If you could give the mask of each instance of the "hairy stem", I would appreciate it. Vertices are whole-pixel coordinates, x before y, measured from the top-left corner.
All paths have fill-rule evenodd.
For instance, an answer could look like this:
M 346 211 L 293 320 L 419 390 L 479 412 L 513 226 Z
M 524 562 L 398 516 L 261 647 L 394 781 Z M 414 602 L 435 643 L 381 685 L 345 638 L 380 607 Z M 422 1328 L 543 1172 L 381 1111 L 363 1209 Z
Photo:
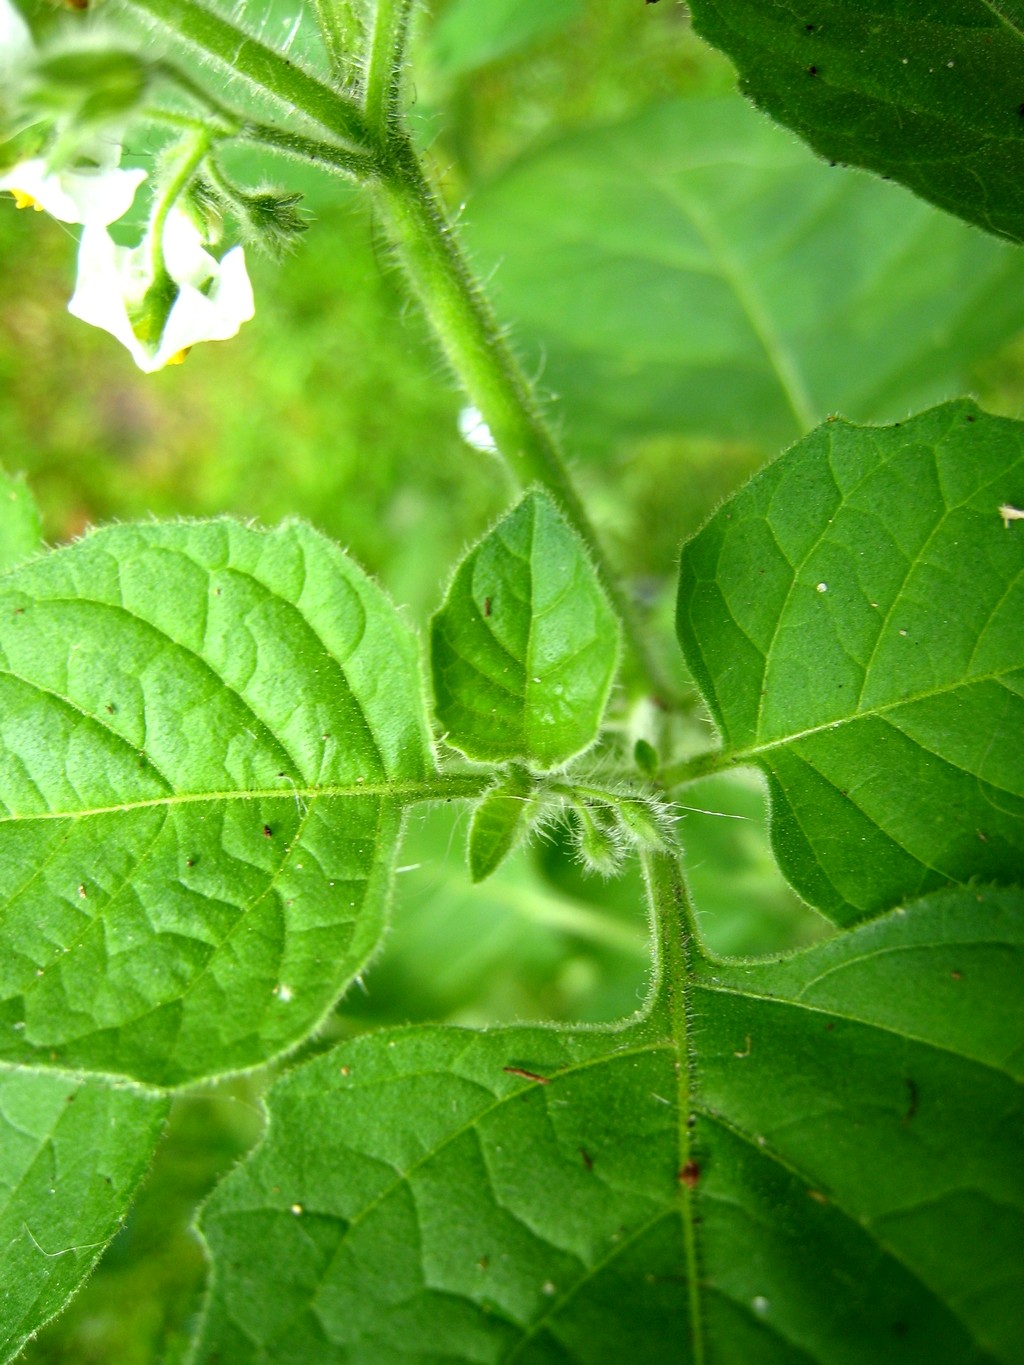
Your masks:
M 414 0 L 377 0 L 373 28 L 367 56 L 364 99 L 365 114 L 369 125 L 383 134 L 394 122 L 399 108 L 402 71 L 409 26 Z
M 332 70 L 339 75 L 346 73 L 352 53 L 352 47 L 355 37 L 351 12 L 342 0 L 313 0 L 316 17 Z
M 296 110 L 345 142 L 363 147 L 369 140 L 362 112 L 355 101 L 321 82 L 280 53 L 194 0 L 118 0 L 122 7 L 151 20 L 244 78 L 250 85 L 272 96 L 288 107 Z
M 445 211 L 426 180 L 414 150 L 404 138 L 396 134 L 386 141 L 381 172 L 373 187 L 403 265 L 452 368 L 487 425 L 498 448 L 521 485 L 540 484 L 552 494 L 589 549 L 598 572 L 622 620 L 628 648 L 649 686 L 664 697 L 668 692 L 643 638 L 633 605 L 608 562 L 551 431 L 485 297 L 462 254 Z
M 151 219 L 149 238 L 154 280 L 166 274 L 163 241 L 164 230 L 171 209 L 187 188 L 193 176 L 209 151 L 211 144 L 211 134 L 203 127 L 194 131 L 180 148 L 180 157 L 173 171 L 156 198 Z
M 653 1007 L 650 1017 L 652 1026 L 669 1034 L 676 1052 L 676 1095 L 678 1131 L 677 1171 L 679 1211 L 685 1250 L 691 1355 L 694 1365 L 703 1365 L 705 1357 L 696 1222 L 696 1189 L 700 1174 L 693 1147 L 694 1055 L 687 1005 L 687 991 L 695 933 L 693 917 L 678 859 L 667 853 L 648 853 L 642 859 L 654 923 L 653 931 L 657 947 Z
M 397 253 L 455 374 L 488 426 L 498 448 L 522 485 L 540 484 L 553 495 L 590 550 L 598 572 L 622 622 L 629 655 L 647 687 L 666 701 L 676 692 L 663 677 L 643 635 L 635 607 L 606 558 L 553 435 L 483 293 L 457 243 L 445 210 L 429 185 L 414 149 L 396 124 L 402 57 L 413 0 L 379 0 L 366 77 L 366 115 L 351 98 L 334 90 L 195 0 L 118 0 L 121 4 L 154 20 L 342 140 L 373 158 L 367 180 L 390 227 Z M 361 174 L 361 166 L 339 164 L 345 149 L 326 150 L 321 163 L 347 174 Z M 291 136 L 282 130 L 277 149 L 300 155 Z M 274 145 L 271 130 L 261 127 L 259 140 Z M 303 150 L 312 151 L 317 143 L 306 139 Z
M 667 789 L 678 787 L 712 774 L 730 769 L 736 765 L 737 757 L 731 750 L 714 750 L 699 753 L 688 759 L 680 760 L 665 766 L 658 771 L 658 781 L 661 786 Z

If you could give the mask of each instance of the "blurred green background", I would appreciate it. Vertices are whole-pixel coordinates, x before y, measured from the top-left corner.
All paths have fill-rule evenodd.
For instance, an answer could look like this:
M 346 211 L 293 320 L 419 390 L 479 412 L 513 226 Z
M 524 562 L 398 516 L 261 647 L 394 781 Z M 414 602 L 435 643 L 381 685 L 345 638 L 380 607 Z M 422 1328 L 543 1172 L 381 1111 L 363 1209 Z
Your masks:
M 614 0 L 437 0 L 416 37 L 410 115 L 531 374 L 535 374 L 611 552 L 646 611 L 666 666 L 684 680 L 671 635 L 672 579 L 680 542 L 735 487 L 827 411 L 877 421 L 968 388 L 992 409 L 1017 416 L 1024 401 L 1024 280 L 1017 254 L 879 182 L 820 162 L 738 100 L 729 64 L 695 40 L 680 4 Z M 74 271 L 74 235 L 60 224 L 0 201 L 0 424 L 3 465 L 28 474 L 53 544 L 109 519 L 230 513 L 268 523 L 299 514 L 341 542 L 383 583 L 422 633 L 452 563 L 514 494 L 500 465 L 459 438 L 460 399 L 403 284 L 380 225 L 358 193 L 302 167 L 241 157 L 234 172 L 303 190 L 311 228 L 284 263 L 251 259 L 258 314 L 234 342 L 199 347 L 184 366 L 142 377 L 116 342 L 66 315 Z M 382 954 L 310 1050 L 383 1023 L 445 1019 L 472 1025 L 526 1018 L 609 1020 L 638 1008 L 650 967 L 643 890 L 637 869 L 610 883 L 582 876 L 557 828 L 478 888 L 465 872 L 465 811 L 414 812 L 406 836 L 392 930 Z M 182 1361 L 202 1295 L 205 1261 L 189 1226 L 196 1203 L 260 1134 L 259 1075 L 178 1099 L 168 1136 L 137 1207 L 86 1289 L 25 1353 L 26 1361 L 129 1365 Z M 709 946 L 723 954 L 773 953 L 821 937 L 826 925 L 784 886 L 767 847 L 764 791 L 755 775 L 709 778 L 686 790 L 679 828 L 695 907 Z M 652 703 L 617 708 L 611 750 L 626 754 L 637 735 L 698 750 L 712 737 L 698 715 L 671 720 Z M 251 0 L 246 19 L 314 65 L 321 62 L 308 10 L 291 0 Z M 159 149 L 155 133 L 132 145 L 143 164 Z

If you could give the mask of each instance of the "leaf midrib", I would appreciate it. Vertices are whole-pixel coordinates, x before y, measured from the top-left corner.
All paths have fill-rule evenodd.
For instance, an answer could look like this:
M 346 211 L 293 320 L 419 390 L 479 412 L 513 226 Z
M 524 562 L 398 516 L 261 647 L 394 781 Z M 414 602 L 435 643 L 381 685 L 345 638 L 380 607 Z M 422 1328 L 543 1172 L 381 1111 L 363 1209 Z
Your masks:
M 989 683 L 995 683 L 1005 686 L 1004 677 L 1021 671 L 1018 665 L 1008 665 L 1004 670 L 956 680 L 948 684 L 911 694 L 853 714 L 833 719 L 769 740 L 742 747 L 723 750 L 721 756 L 723 764 L 740 764 L 776 750 L 795 744 L 802 740 L 864 720 L 883 718 L 889 713 L 931 699 Z
M 325 797 L 393 797 L 410 804 L 446 799 L 454 795 L 467 795 L 471 792 L 453 792 L 451 777 L 387 783 L 330 784 L 321 786 L 292 786 L 273 788 L 172 794 L 105 806 L 82 807 L 76 810 L 46 811 L 0 816 L 0 824 L 52 820 L 73 820 L 168 806 L 235 801 L 260 801 L 272 799 L 291 798 L 300 802 Z M 489 773 L 480 778 L 473 774 L 466 779 L 474 795 L 477 789 L 482 790 L 489 779 Z

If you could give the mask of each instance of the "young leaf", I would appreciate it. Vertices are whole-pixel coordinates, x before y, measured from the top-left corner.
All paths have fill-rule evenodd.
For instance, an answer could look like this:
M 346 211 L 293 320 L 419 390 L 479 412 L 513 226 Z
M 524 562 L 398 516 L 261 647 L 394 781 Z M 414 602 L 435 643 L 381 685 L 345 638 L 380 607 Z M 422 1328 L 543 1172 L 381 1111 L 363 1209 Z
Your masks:
M 619 124 L 582 131 L 541 146 L 473 197 L 465 228 L 483 266 L 501 263 L 494 277 L 499 303 L 533 353 L 543 357 L 543 384 L 561 396 L 572 443 L 601 452 L 619 436 L 685 432 L 754 442 L 773 455 L 836 410 L 858 421 L 891 420 L 963 391 L 969 366 L 1013 336 L 1024 323 L 1024 255 L 932 210 L 901 189 L 856 172 L 825 167 L 795 140 L 734 96 L 660 103 Z
M 201 1222 L 214 1261 L 211 1294 L 197 1361 L 239 1364 L 292 1357 L 328 1365 L 351 1360 L 545 1361 L 598 1365 L 672 1360 L 756 1362 L 760 1365 L 974 1365 L 1018 1361 L 1024 1321 L 1019 1275 L 1024 1212 L 1016 1136 L 1024 1116 L 1020 1085 L 1024 1019 L 1017 1007 L 1024 956 L 1024 895 L 957 890 L 872 923 L 777 965 L 731 966 L 698 958 L 667 977 L 647 1018 L 619 1029 L 508 1028 L 485 1033 L 432 1027 L 365 1036 L 295 1070 L 271 1089 L 269 1133 L 256 1153 L 215 1191 Z
M 9 477 L 0 469 L 0 573 L 27 558 L 41 547 L 41 523 L 39 513 L 28 487 L 23 480 Z
M 1024 865 L 1024 768 L 1019 757 L 1024 718 L 1024 540 L 1000 515 L 1001 504 L 1024 505 L 1024 424 L 990 417 L 963 400 L 881 430 L 830 422 L 785 454 L 725 505 L 683 551 L 677 617 L 678 637 L 734 762 L 758 764 L 770 777 L 775 851 L 788 877 L 803 896 L 839 923 L 874 913 L 935 887 L 979 877 L 1015 883 Z
M 432 621 L 432 663 L 437 712 L 449 742 L 473 759 L 502 761 L 518 758 L 545 767 L 557 766 L 590 745 L 596 737 L 618 659 L 620 629 L 582 544 L 545 493 L 530 492 L 465 558 L 456 571 L 444 604 Z
M 0 1072 L 0 1247 L 0 1361 L 14 1360 L 30 1337 L 58 1312 L 88 1277 L 102 1250 L 118 1228 L 153 1155 L 167 1113 L 167 1101 L 135 1091 L 26 1070 Z
M 1021 76 L 1024 59 L 1024 7 L 1019 0 L 888 0 L 884 6 L 865 5 L 862 0 L 817 0 L 795 8 L 789 0 L 690 0 L 695 29 L 710 42 L 726 51 L 737 65 L 745 93 L 771 115 L 794 129 L 824 156 L 894 176 L 923 197 L 992 232 L 1024 241 L 1024 129 Z
M 372 951 L 381 933 L 403 802 L 422 790 L 433 770 L 415 645 L 383 595 L 336 547 L 300 523 L 265 532 L 223 522 L 110 528 L 0 579 L 0 902 L 0 1056 L 8 1060 L 89 1069 L 167 1086 L 261 1062 L 307 1035 Z
M 472 881 L 479 882 L 491 875 L 528 832 L 537 802 L 531 798 L 531 785 L 526 774 L 512 772 L 502 784 L 486 793 L 473 812 L 469 837 L 469 862 Z

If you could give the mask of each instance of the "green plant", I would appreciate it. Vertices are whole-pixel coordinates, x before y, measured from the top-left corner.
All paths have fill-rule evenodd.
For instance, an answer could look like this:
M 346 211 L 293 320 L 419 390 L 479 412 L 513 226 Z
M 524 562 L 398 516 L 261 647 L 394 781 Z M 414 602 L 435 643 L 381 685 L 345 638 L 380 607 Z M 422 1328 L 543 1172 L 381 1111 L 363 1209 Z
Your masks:
M 892 407 L 942 398 L 969 362 L 1017 327 L 1018 255 L 863 179 L 833 183 L 789 141 L 730 101 L 660 107 L 545 149 L 481 195 L 467 232 L 482 261 L 513 245 L 500 302 L 557 342 L 549 374 L 566 397 L 566 437 L 586 452 L 607 422 L 641 440 L 669 428 L 699 439 L 714 412 L 731 441 L 797 441 L 715 511 L 681 553 L 672 656 L 606 549 L 551 426 L 462 247 L 407 120 L 403 82 L 411 0 L 317 0 L 307 61 L 257 35 L 252 14 L 186 0 L 108 0 L 104 28 L 39 49 L 10 10 L 5 186 L 84 226 L 76 312 L 112 332 L 147 371 L 238 328 L 252 308 L 238 241 L 281 255 L 307 228 L 296 190 L 267 182 L 262 158 L 274 154 L 349 178 L 367 194 L 470 406 L 463 419 L 484 460 L 494 447 L 524 491 L 458 563 L 429 629 L 429 662 L 389 597 L 331 540 L 301 521 L 266 530 L 228 519 L 115 524 L 51 552 L 22 482 L 0 487 L 0 936 L 0 1144 L 4 1359 L 11 1359 L 81 1285 L 132 1203 L 176 1095 L 277 1062 L 263 1138 L 200 1211 L 211 1275 L 191 1361 L 951 1362 L 1021 1361 L 1021 956 L 1024 949 L 1024 426 L 960 398 L 879 426 Z M 501 876 L 514 849 L 538 835 L 559 839 L 589 872 L 611 879 L 638 859 L 646 888 L 653 969 L 644 1007 L 618 1024 L 383 1027 L 330 1046 L 323 1029 L 338 998 L 378 952 L 409 811 L 450 803 L 468 808 L 471 878 Z M 695 0 L 694 23 L 734 55 L 756 99 L 831 155 L 863 162 L 1010 239 L 1022 238 L 1013 159 L 1024 140 L 1016 82 L 1024 20 L 1010 1 L 964 0 L 940 21 L 925 0 L 815 5 Z M 712 953 L 689 901 L 686 827 L 675 807 L 698 782 L 753 766 L 768 780 L 774 853 L 791 885 L 833 928 L 808 946 L 755 957 Z M 108 154 L 128 124 L 166 130 L 142 242 L 128 249 L 108 229 L 141 177 Z M 476 28 L 484 55 L 573 17 L 511 4 L 504 32 L 453 4 L 441 30 L 449 69 L 468 70 Z M 684 326 L 665 302 L 667 278 L 700 314 Z M 695 743 L 703 704 L 720 742 Z M 605 283 L 576 304 L 582 274 Z M 857 422 L 826 416 L 840 399 Z

